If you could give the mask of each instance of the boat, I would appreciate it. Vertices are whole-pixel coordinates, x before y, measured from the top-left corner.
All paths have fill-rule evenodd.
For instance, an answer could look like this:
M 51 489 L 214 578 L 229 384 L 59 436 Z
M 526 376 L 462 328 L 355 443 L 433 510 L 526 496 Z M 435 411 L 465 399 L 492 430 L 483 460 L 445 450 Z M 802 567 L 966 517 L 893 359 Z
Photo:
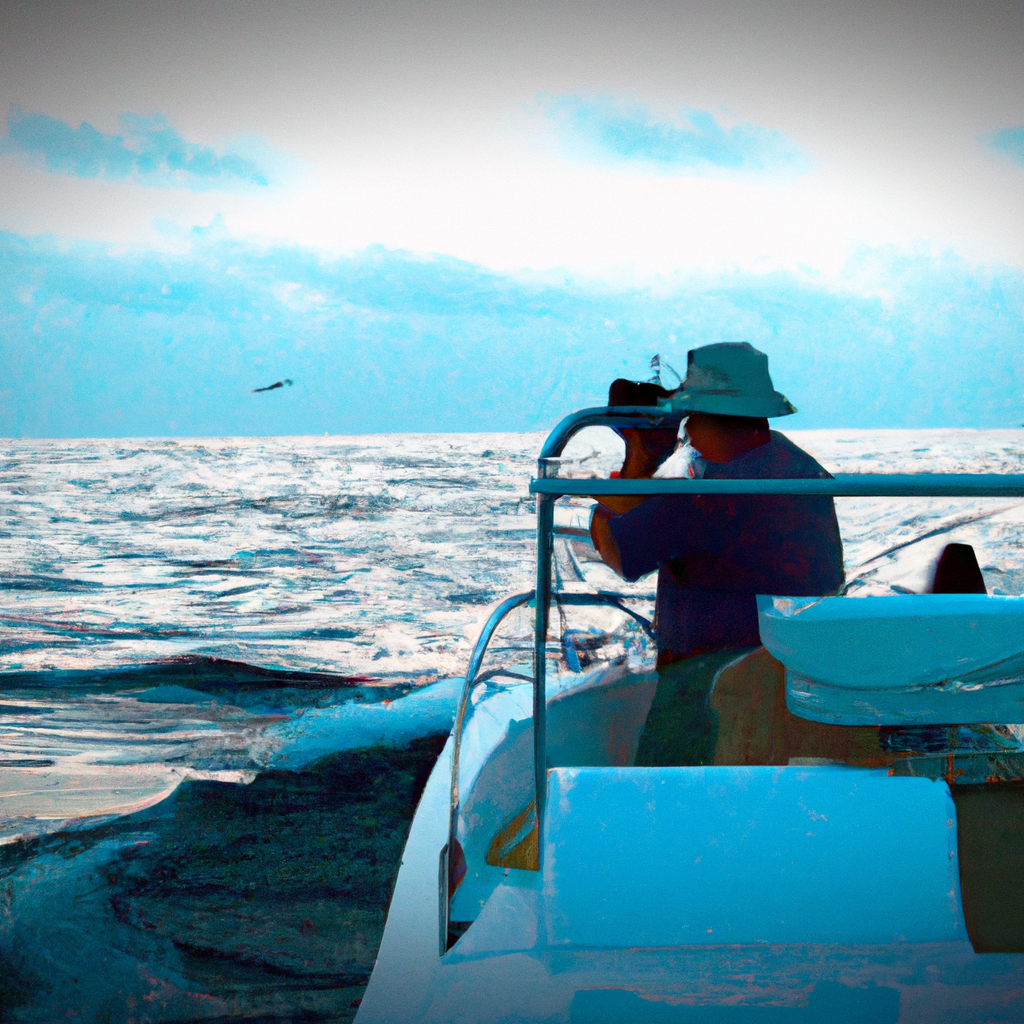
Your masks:
M 557 523 L 555 503 L 565 496 L 674 493 L 820 494 L 838 496 L 1022 496 L 1024 476 L 857 474 L 814 480 L 577 479 L 558 471 L 568 440 L 589 426 L 665 426 L 669 409 L 589 408 L 563 419 L 544 443 L 531 490 L 537 497 L 537 583 L 496 607 L 473 649 L 451 735 L 427 783 L 410 830 L 376 964 L 356 1017 L 357 1022 L 530 1022 L 679 1024 L 1024 1020 L 1024 726 L 1024 599 L 975 594 L 806 598 L 759 597 L 762 647 L 740 652 L 717 672 L 713 700 L 720 722 L 714 765 L 637 767 L 637 744 L 657 686 L 648 639 L 652 628 L 634 594 L 556 586 L 553 553 L 559 533 L 581 543 L 582 529 Z M 531 617 L 530 649 L 498 639 L 513 618 Z M 592 617 L 590 630 L 566 627 L 567 611 Z

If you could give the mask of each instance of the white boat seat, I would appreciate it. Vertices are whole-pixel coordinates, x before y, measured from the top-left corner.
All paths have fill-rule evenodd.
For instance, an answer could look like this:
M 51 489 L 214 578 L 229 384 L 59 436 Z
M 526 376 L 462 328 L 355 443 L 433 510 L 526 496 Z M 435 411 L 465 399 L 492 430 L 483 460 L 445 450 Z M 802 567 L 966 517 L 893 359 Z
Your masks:
M 468 957 L 511 948 L 636 948 L 755 943 L 917 943 L 967 940 L 959 894 L 956 815 L 946 783 L 841 766 L 754 767 L 562 768 L 549 770 L 541 875 L 520 871 L 498 888 L 451 954 Z
M 799 597 L 758 597 L 761 643 L 786 667 L 786 702 L 790 712 L 815 721 L 844 725 L 878 725 L 1003 723 L 1024 723 L 1024 598 L 972 594 L 915 595 L 813 598 Z

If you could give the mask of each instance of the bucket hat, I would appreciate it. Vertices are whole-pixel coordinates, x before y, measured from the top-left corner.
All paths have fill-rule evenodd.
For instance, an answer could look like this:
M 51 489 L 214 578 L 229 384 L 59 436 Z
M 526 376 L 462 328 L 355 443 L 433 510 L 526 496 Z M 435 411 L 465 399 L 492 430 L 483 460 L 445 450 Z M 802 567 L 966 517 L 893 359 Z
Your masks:
M 671 399 L 672 407 L 681 411 L 761 418 L 788 415 L 798 411 L 784 395 L 775 390 L 768 371 L 768 357 L 747 342 L 730 342 L 706 345 L 689 351 L 686 378 Z

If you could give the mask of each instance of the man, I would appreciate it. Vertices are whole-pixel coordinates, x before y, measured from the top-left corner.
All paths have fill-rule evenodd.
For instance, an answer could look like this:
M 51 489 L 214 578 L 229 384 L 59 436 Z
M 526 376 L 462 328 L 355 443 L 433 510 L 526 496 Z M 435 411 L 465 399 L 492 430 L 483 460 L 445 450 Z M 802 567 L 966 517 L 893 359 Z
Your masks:
M 658 570 L 656 622 L 660 683 L 640 746 L 637 764 L 710 763 L 714 756 L 716 722 L 708 700 L 716 670 L 759 643 L 756 594 L 823 595 L 835 593 L 844 582 L 841 540 L 832 500 L 828 497 L 747 495 L 663 495 L 651 497 L 602 498 L 591 519 L 591 538 L 607 565 L 631 581 Z M 694 454 L 690 473 L 707 478 L 821 478 L 829 475 L 811 456 L 768 427 L 767 419 L 797 411 L 771 384 L 766 356 L 746 343 L 721 343 L 689 352 L 686 379 L 670 401 L 687 415 L 684 432 Z M 638 429 L 627 437 L 627 455 L 620 476 L 631 479 L 651 475 L 660 458 L 648 450 L 657 446 Z

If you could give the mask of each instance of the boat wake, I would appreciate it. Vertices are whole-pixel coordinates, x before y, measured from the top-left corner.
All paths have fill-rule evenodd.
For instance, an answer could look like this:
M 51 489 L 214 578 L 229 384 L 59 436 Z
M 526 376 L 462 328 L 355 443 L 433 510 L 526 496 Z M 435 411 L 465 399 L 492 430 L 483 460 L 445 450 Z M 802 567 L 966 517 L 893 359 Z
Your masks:
M 109 671 L 85 670 L 8 674 L 0 708 L 0 843 L 141 810 L 169 796 L 186 778 L 248 784 L 260 770 L 278 767 L 299 768 L 336 751 L 378 745 L 399 746 L 425 734 L 450 730 L 460 679 L 414 689 L 407 681 L 264 668 L 216 658 L 190 656 Z

